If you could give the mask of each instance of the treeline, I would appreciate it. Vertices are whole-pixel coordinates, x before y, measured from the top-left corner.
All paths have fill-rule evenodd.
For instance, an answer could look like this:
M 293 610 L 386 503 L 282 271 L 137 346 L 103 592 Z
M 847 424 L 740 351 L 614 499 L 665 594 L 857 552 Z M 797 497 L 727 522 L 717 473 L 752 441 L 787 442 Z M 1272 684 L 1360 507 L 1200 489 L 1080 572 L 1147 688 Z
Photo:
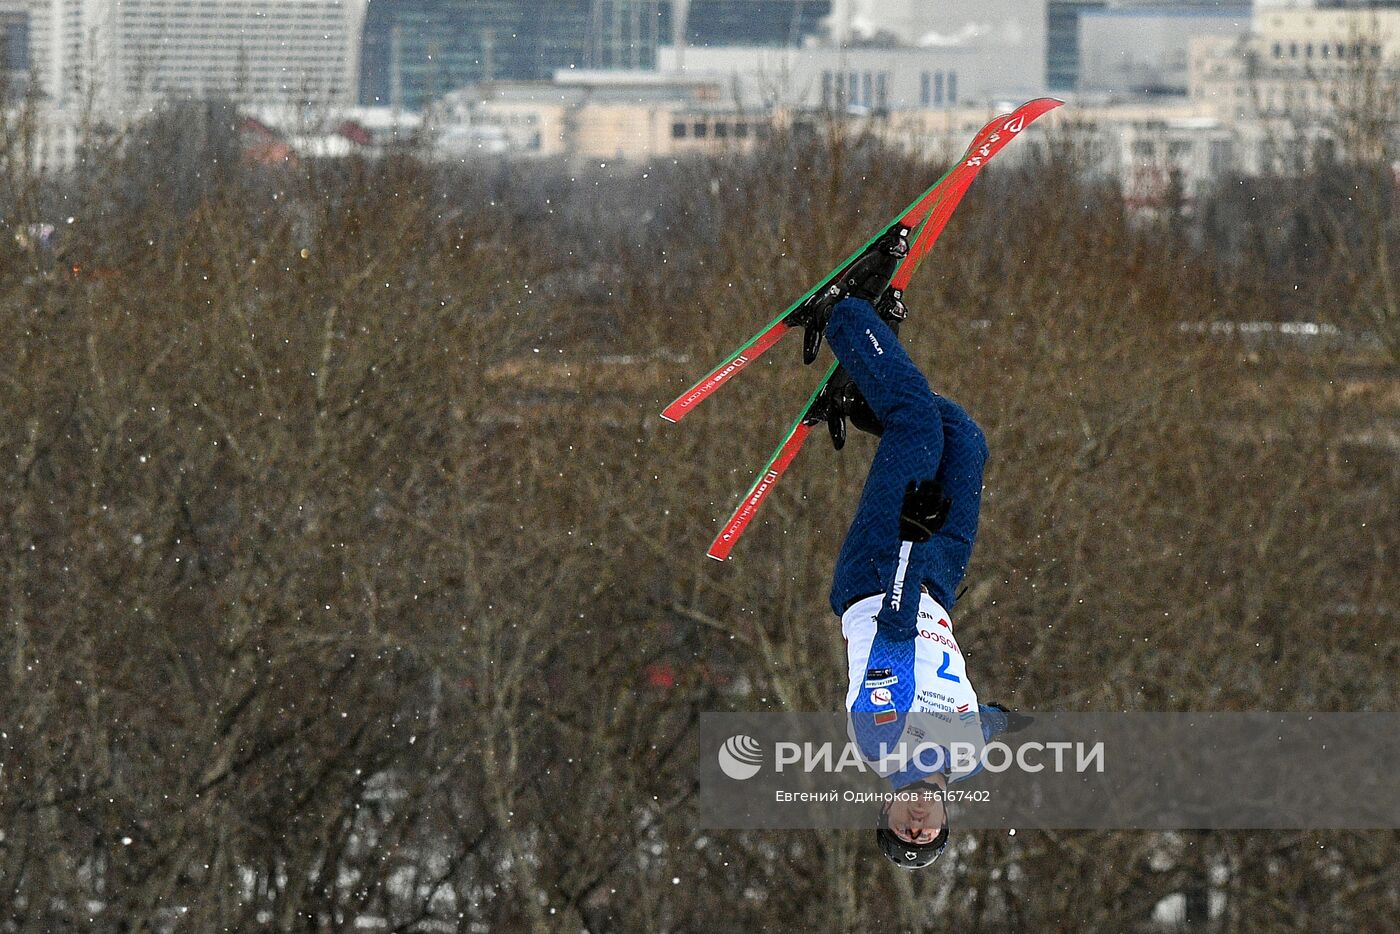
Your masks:
M 938 870 L 912 877 L 886 866 L 862 833 L 713 833 L 695 827 L 695 717 L 704 710 L 835 709 L 845 658 L 825 590 L 874 445 L 860 437 L 839 454 L 813 442 L 728 565 L 706 561 L 703 549 L 816 377 L 785 347 L 678 428 L 655 417 L 663 403 L 942 170 L 851 136 L 772 140 L 756 154 L 652 167 L 433 166 L 405 157 L 277 169 L 244 164 L 226 114 L 174 111 L 62 182 L 33 179 L 10 157 L 0 184 L 0 608 L 0 928 L 130 930 L 1160 930 L 1163 899 L 1201 930 L 1362 929 L 1400 913 L 1394 833 L 964 833 Z M 1226 182 L 1219 193 L 1151 217 L 1127 214 L 1115 189 L 1055 146 L 1029 165 L 984 174 L 913 286 L 906 341 L 937 387 L 977 415 L 992 448 L 982 531 L 957 619 L 982 695 L 1033 710 L 1375 710 L 1395 707 L 1400 406 L 1390 264 L 1400 255 L 1393 179 L 1366 167 L 1309 178 Z M 1336 325 L 1336 336 L 1245 341 L 1214 323 L 1288 319 Z

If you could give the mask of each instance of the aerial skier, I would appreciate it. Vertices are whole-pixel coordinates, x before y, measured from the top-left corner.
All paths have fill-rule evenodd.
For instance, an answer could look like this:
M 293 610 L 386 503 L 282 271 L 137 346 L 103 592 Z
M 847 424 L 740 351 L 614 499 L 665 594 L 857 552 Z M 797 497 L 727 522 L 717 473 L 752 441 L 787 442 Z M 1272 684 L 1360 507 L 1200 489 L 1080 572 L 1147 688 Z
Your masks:
M 847 643 L 849 683 L 846 698 L 852 736 L 863 755 L 899 794 L 881 809 L 875 836 L 883 854 L 904 869 L 930 866 L 945 849 L 950 831 L 944 796 L 948 784 L 976 774 L 981 765 L 957 762 L 946 750 L 952 737 L 974 737 L 978 748 L 998 733 L 1022 728 L 1031 719 L 998 705 L 980 705 L 949 617 L 975 542 L 987 446 L 984 433 L 961 406 L 935 393 L 899 342 L 896 331 L 906 313 L 898 295 L 886 288 L 908 246 L 901 237 L 866 255 L 846 273 L 840 302 L 826 305 L 807 326 L 821 327 L 841 366 L 825 403 L 831 423 L 848 416 L 856 427 L 881 436 L 858 506 L 837 559 L 830 599 Z M 944 754 L 908 756 L 909 748 L 930 745 Z
M 724 562 L 817 423 L 825 421 L 838 450 L 845 444 L 847 423 L 881 437 L 855 516 L 838 557 L 830 600 L 847 642 L 849 681 L 846 702 L 850 732 L 862 756 L 900 793 L 880 812 L 876 838 L 883 853 L 902 868 L 917 869 L 933 863 L 948 842 L 945 788 L 980 771 L 980 760 L 955 755 L 969 740 L 978 751 L 997 734 L 1021 729 L 1031 719 L 996 704 L 979 704 L 949 617 L 975 541 L 987 445 L 982 431 L 960 406 L 934 392 L 898 342 L 903 290 L 980 170 L 1029 125 L 1064 102 L 1043 97 L 993 119 L 975 136 L 964 157 L 859 251 L 740 346 L 663 410 L 666 421 L 678 422 L 791 331 L 804 329 L 803 361 L 813 363 L 825 338 L 838 359 L 708 550 L 710 557 Z M 928 747 L 945 754 L 929 762 Z

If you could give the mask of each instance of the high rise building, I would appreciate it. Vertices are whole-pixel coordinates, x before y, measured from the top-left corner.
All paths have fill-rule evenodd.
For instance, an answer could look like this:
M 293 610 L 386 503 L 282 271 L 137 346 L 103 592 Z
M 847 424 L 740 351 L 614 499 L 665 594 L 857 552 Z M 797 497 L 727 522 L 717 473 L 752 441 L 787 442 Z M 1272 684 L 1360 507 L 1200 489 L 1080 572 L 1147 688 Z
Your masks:
M 685 37 L 687 44 L 697 46 L 741 45 L 760 46 L 800 46 L 804 39 L 824 31 L 824 20 L 832 14 L 832 0 L 689 0 Z
M 1045 93 L 1048 15 L 1046 0 L 901 0 L 884 9 L 879 24 L 859 18 L 849 6 L 833 11 L 833 42 L 775 49 L 757 42 L 721 46 L 662 49 L 662 70 L 720 78 L 728 91 L 749 106 L 811 108 L 882 113 L 908 109 L 957 107 L 962 105 L 995 106 Z
M 1107 5 L 1106 0 L 1049 0 L 1047 8 L 1047 87 L 1054 91 L 1071 91 L 1077 88 L 1080 70 L 1080 24 L 1082 13 L 1104 9 Z
M 478 81 L 548 79 L 559 68 L 646 69 L 655 67 L 656 49 L 669 30 L 669 3 L 658 0 L 371 0 L 364 30 L 359 98 L 364 105 L 390 105 L 416 111 L 450 91 Z
M 29 21 L 28 0 L 0 0 L 0 97 L 6 91 L 13 90 L 23 78 L 29 67 Z
M 52 105 L 71 108 L 90 102 L 106 113 L 137 110 L 161 98 L 222 95 L 249 104 L 336 106 L 353 104 L 365 0 L 202 0 L 198 3 L 163 0 L 32 0 L 29 29 L 32 64 L 39 86 Z
M 1378 126 L 1387 120 L 1384 109 L 1393 106 L 1392 90 L 1400 81 L 1400 10 L 1273 8 L 1257 11 L 1251 33 L 1240 40 L 1201 40 L 1192 45 L 1191 95 L 1196 102 L 1225 121 L 1285 121 L 1300 124 L 1327 123 L 1341 111 L 1375 107 Z
M 418 110 L 449 91 L 483 80 L 548 80 L 558 69 L 647 70 L 656 68 L 659 47 L 681 38 L 683 46 L 708 47 L 740 44 L 765 47 L 795 45 L 822 31 L 833 0 L 371 0 L 364 33 L 360 87 L 360 102 Z

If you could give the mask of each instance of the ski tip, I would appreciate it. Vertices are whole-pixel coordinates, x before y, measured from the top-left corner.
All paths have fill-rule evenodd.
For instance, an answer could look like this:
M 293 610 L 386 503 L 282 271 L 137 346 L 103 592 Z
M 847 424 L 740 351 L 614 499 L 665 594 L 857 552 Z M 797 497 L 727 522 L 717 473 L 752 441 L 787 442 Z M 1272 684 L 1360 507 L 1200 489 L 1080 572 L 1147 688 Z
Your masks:
M 708 557 L 723 564 L 726 560 L 725 556 L 715 554 L 712 550 L 711 552 L 707 552 L 707 557 Z
M 670 416 L 667 412 L 664 412 L 659 415 L 665 421 L 672 424 L 676 424 L 678 421 L 677 419 Z

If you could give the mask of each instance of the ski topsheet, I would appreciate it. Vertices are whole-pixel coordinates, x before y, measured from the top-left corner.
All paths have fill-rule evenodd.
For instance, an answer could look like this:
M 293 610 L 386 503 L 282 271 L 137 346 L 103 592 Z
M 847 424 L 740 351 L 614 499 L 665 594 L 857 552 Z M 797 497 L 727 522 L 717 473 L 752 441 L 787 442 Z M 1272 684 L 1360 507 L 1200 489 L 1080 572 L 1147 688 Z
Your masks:
M 990 121 L 975 138 L 962 159 L 909 209 L 870 241 L 921 211 L 919 227 L 908 254 L 891 283 L 891 288 L 904 292 L 923 257 L 930 252 L 980 169 L 1034 120 L 1064 103 L 1058 100 L 1046 98 L 1031 101 L 1015 111 Z M 708 557 L 725 561 L 760 507 L 800 451 L 815 423 L 814 410 L 839 364 L 833 363 L 762 471 L 708 550 Z M 833 274 L 737 350 L 734 354 L 670 406 L 662 416 L 674 422 L 720 387 L 741 368 L 772 346 L 791 328 L 783 320 L 795 308 L 835 278 Z M 838 276 L 850 260 L 837 269 Z M 851 257 L 858 257 L 869 244 Z
M 708 550 L 709 557 L 722 561 L 726 559 L 763 502 L 801 449 L 815 422 L 809 418 L 817 399 L 825 389 L 838 364 L 833 363 L 816 390 L 809 399 L 753 485 L 742 499 L 739 506 L 719 533 Z
M 675 400 L 662 411 L 662 419 L 676 423 L 716 391 L 739 371 L 770 348 L 793 328 L 788 319 L 791 313 L 824 289 L 889 230 L 901 225 L 913 229 L 926 218 L 937 202 L 941 187 L 958 166 L 953 166 L 926 191 L 865 244 L 850 255 L 826 276 L 790 305 L 698 382 Z
M 677 422 L 775 344 L 793 328 L 788 319 L 794 311 L 837 279 L 845 269 L 891 229 L 902 225 L 912 230 L 934 218 L 943 218 L 936 226 L 939 233 L 980 168 L 1035 119 L 1064 103 L 1056 99 L 1044 98 L 1029 102 L 1011 113 L 999 116 L 984 126 L 974 138 L 962 158 L 901 213 L 815 285 L 663 410 L 662 417 L 668 421 Z M 913 249 L 903 265 L 911 277 L 918 264 L 919 254 Z M 892 286 L 902 290 L 908 281 L 906 277 L 901 285 L 898 279 Z M 922 252 L 926 253 L 933 243 L 927 242 Z

